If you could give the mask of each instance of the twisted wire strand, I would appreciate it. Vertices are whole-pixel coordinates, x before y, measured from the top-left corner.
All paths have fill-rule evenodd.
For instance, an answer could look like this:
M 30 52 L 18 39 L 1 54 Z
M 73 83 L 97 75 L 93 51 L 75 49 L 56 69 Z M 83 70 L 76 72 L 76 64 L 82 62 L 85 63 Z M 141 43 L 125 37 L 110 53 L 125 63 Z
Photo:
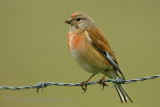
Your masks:
M 81 84 L 79 83 L 74 83 L 76 84 L 72 83 L 65 83 L 51 82 L 40 82 L 35 85 L 32 85 L 20 87 L 13 86 L 15 87 L 4 86 L 0 86 L 0 89 L 3 90 L 8 90 L 6 89 L 15 90 L 27 89 L 36 88 L 37 90 L 37 94 L 38 92 L 38 91 L 41 87 L 42 92 L 44 88 L 48 86 L 54 85 L 59 86 L 81 86 Z M 160 77 L 160 75 L 153 75 L 149 77 L 144 77 L 137 79 L 124 80 L 120 78 L 112 79 L 105 80 L 105 82 L 115 82 L 115 83 L 112 87 L 116 85 L 117 84 L 126 84 L 135 82 L 139 81 L 143 81 L 153 79 Z M 93 85 L 99 83 L 99 81 L 91 81 L 93 82 L 88 82 L 87 85 Z

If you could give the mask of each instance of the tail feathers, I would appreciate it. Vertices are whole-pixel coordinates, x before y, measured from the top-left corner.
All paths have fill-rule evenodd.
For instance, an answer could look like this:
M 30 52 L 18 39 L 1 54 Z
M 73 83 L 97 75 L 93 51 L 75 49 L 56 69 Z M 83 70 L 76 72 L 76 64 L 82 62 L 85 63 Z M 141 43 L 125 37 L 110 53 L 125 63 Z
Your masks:
M 128 102 L 128 99 L 132 104 L 133 102 L 126 92 L 124 88 L 121 84 L 117 84 L 115 87 L 119 96 L 122 103 L 125 101 L 126 102 Z
M 128 102 L 128 99 L 132 104 L 133 102 L 127 93 L 122 85 L 123 84 L 116 84 L 115 87 L 119 96 L 122 103 L 125 101 L 126 102 Z M 110 78 L 115 79 L 118 77 L 119 77 L 117 71 L 110 71 L 112 72 L 107 72 L 107 76 Z M 114 81 L 113 84 L 115 84 Z

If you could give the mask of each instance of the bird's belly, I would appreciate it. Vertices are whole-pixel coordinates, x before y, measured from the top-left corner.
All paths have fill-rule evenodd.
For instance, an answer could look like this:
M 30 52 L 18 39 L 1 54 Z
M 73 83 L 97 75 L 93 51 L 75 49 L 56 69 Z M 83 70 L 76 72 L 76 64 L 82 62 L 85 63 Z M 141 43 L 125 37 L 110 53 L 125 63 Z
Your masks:
M 70 50 L 70 52 L 72 56 L 79 65 L 87 71 L 91 73 L 96 73 L 94 74 L 100 73 L 104 73 L 106 69 L 107 70 L 110 67 L 108 66 L 109 64 L 103 56 L 95 49 L 93 49 L 95 48 L 91 46 L 91 44 L 84 41 L 81 41 L 81 43 L 77 45 L 76 43 L 76 47 L 75 47 L 71 45 Z

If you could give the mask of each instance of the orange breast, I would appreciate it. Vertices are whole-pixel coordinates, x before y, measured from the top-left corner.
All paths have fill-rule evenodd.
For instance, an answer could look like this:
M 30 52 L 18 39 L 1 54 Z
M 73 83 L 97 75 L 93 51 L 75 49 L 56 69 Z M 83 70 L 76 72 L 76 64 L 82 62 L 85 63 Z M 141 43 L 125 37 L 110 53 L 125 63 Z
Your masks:
M 80 46 L 81 46 L 83 42 L 83 37 L 72 33 L 69 33 L 68 36 L 68 41 L 69 45 L 68 43 L 69 52 L 72 45 L 73 46 L 75 50 L 76 49 Z
M 72 34 L 70 32 L 68 35 L 68 48 L 70 52 L 70 39 Z

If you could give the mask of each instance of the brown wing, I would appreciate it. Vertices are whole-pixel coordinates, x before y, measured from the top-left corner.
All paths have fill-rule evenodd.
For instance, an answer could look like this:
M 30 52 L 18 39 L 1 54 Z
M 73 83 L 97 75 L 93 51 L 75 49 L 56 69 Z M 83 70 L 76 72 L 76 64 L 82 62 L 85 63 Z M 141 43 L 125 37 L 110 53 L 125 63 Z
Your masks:
M 118 68 L 118 63 L 115 55 L 113 51 L 112 51 L 110 46 L 107 40 L 104 35 L 100 30 L 98 27 L 93 28 L 86 31 L 88 32 L 90 39 L 91 37 L 91 43 L 95 49 L 101 53 L 105 58 L 116 70 L 120 72 L 120 74 L 124 77 L 119 67 Z

